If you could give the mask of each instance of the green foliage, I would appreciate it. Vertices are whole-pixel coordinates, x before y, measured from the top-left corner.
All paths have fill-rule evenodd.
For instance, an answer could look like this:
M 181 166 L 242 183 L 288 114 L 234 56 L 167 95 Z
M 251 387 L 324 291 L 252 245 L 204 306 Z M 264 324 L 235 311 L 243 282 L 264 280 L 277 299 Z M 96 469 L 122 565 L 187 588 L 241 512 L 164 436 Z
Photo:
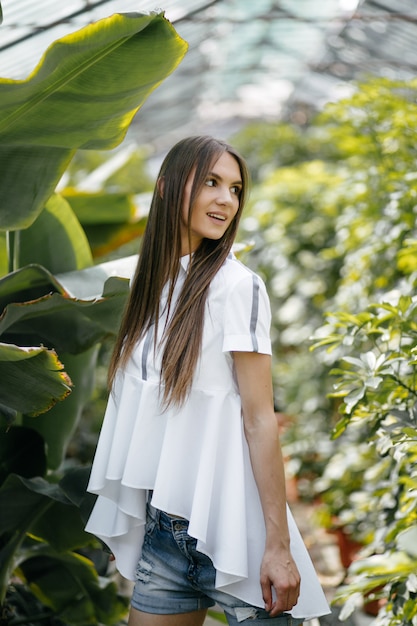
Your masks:
M 378 492 L 383 484 L 389 482 L 392 469 L 392 464 L 390 458 L 386 457 L 383 463 L 379 463 L 379 457 L 374 447 L 369 446 L 367 441 L 363 439 L 363 432 L 362 428 L 356 428 L 353 433 L 349 431 L 349 437 L 345 437 L 326 465 L 322 474 L 315 483 L 315 493 L 320 496 L 320 502 L 315 511 L 315 517 L 321 526 L 332 531 L 339 528 L 353 537 L 355 541 L 370 545 L 383 522 L 378 505 Z
M 89 180 L 95 191 L 98 187 L 109 194 L 117 193 L 122 194 L 140 194 L 153 191 L 153 181 L 148 172 L 148 159 L 151 155 L 148 149 L 140 146 L 132 146 L 126 149 L 120 148 L 110 152 L 96 150 L 78 151 L 65 172 L 66 186 L 76 188 L 81 185 L 84 190 Z
M 278 168 L 291 166 L 312 160 L 332 160 L 338 156 L 336 145 L 327 141 L 327 136 L 321 132 L 320 127 L 314 125 L 303 127 L 296 124 L 281 123 L 273 124 L 265 122 L 256 122 L 247 126 L 230 140 L 245 157 L 252 175 L 255 182 L 259 182 Z
M 399 542 L 405 531 L 417 524 L 416 496 L 417 492 L 417 476 L 416 469 L 417 451 L 416 324 L 416 303 L 409 296 L 399 296 L 396 301 L 370 305 L 362 314 L 352 315 L 334 313 L 331 317 L 333 332 L 328 334 L 323 342 L 332 348 L 337 346 L 344 351 L 339 366 L 332 371 L 336 379 L 334 395 L 343 399 L 339 409 L 341 417 L 333 432 L 334 437 L 350 432 L 359 425 L 364 439 L 370 443 L 375 456 L 373 473 L 384 466 L 389 469 L 389 473 L 372 484 L 365 472 L 360 487 L 363 494 L 368 493 L 367 500 L 373 514 L 366 519 L 368 524 L 373 520 L 374 528 L 380 529 L 368 546 L 368 553 L 382 554 L 381 560 L 391 565 L 383 576 L 373 566 L 374 560 L 361 562 L 351 571 L 354 577 L 351 585 L 339 592 L 338 598 L 347 598 L 360 588 L 364 593 L 373 585 L 384 585 L 390 600 L 384 611 L 398 614 L 407 594 L 417 567 L 417 557 L 403 555 L 393 570 L 392 556 L 403 552 Z M 358 518 L 358 506 L 351 506 L 351 516 Z M 395 624 L 394 616 L 388 623 Z M 344 499 L 343 508 L 349 506 Z M 345 611 L 352 608 L 351 601 Z M 404 593 L 398 594 L 401 587 Z
M 344 154 L 344 164 L 348 171 L 343 191 L 345 205 L 343 211 L 336 223 L 338 253 L 344 257 L 343 278 L 338 297 L 340 302 L 349 311 L 363 308 L 374 294 L 387 291 L 397 286 L 407 270 L 403 248 L 407 240 L 412 240 L 415 223 L 415 197 L 417 192 L 416 177 L 414 172 L 417 153 L 413 130 L 417 113 L 416 100 L 417 80 L 406 84 L 379 79 L 362 86 L 350 100 L 330 105 L 320 119 L 327 127 L 333 141 Z
M 63 365 L 58 359 L 56 353 L 43 347 L 20 347 L 11 343 L 0 343 L 0 378 L 2 382 L 0 393 L 0 416 L 5 417 L 9 422 L 13 421 L 18 413 L 25 413 L 29 415 L 36 415 L 51 408 L 55 403 L 67 397 L 70 392 L 72 383 L 69 377 L 63 370 Z M 16 393 L 16 383 L 17 379 L 25 393 Z
M 65 175 L 66 186 L 61 189 L 61 194 L 71 206 L 82 226 L 89 243 L 94 258 L 113 256 L 116 249 L 120 258 L 120 248 L 127 245 L 141 237 L 144 231 L 149 203 L 149 195 L 153 186 L 147 171 L 147 161 L 148 151 L 132 146 L 126 149 L 116 150 L 111 157 L 103 151 L 80 151 L 76 154 Z
M 53 483 L 38 475 L 25 478 L 21 474 L 10 473 L 0 488 L 0 504 L 2 512 L 0 524 L 0 534 L 2 538 L 2 548 L 0 552 L 0 573 L 2 579 L 8 579 L 14 571 L 15 585 L 8 590 L 8 603 L 5 609 L 10 615 L 9 624 L 24 623 L 29 619 L 35 619 L 38 614 L 20 612 L 19 602 L 13 601 L 21 592 L 21 585 L 17 584 L 17 580 L 23 580 L 41 602 L 40 612 L 45 618 L 59 615 L 65 624 L 114 624 L 127 610 L 127 600 L 118 594 L 115 582 L 100 580 L 91 558 L 83 557 L 83 552 L 93 553 L 98 543 L 83 530 L 85 517 L 95 500 L 85 492 L 89 472 L 88 468 L 69 471 L 61 481 Z M 32 467 L 28 468 L 27 461 L 22 460 L 28 473 L 40 471 L 31 460 Z M 21 431 L 12 427 L 21 441 Z M 33 601 L 29 610 L 33 611 Z M 33 444 L 30 451 L 35 452 Z M 45 607 L 51 610 L 45 612 Z
M 347 601 L 345 616 L 354 608 L 358 593 L 376 588 L 387 601 L 380 617 L 384 625 L 413 624 L 416 596 L 416 556 L 404 538 L 406 530 L 416 527 L 416 447 L 417 443 L 416 328 L 416 179 L 415 167 L 417 152 L 415 139 L 417 81 L 405 83 L 374 78 L 357 86 L 352 97 L 331 104 L 305 129 L 257 126 L 241 134 L 241 152 L 249 150 L 258 183 L 252 195 L 248 216 L 243 219 L 241 235 L 254 243 L 246 261 L 266 278 L 272 303 L 276 390 L 279 409 L 292 417 L 284 436 L 284 451 L 291 459 L 289 467 L 300 476 L 321 476 L 304 490 L 323 499 L 319 514 L 326 524 L 344 524 L 365 543 L 363 556 L 349 572 L 350 585 L 342 590 L 337 598 Z M 310 352 L 312 335 L 316 349 Z
M 113 15 L 53 43 L 33 73 L 25 81 L 0 80 L 0 211 L 0 241 L 0 374 L 2 381 L 0 394 L 0 598 L 3 617 L 9 625 L 47 620 L 59 624 L 116 624 L 127 611 L 127 603 L 107 574 L 107 558 L 103 563 L 101 544 L 83 529 L 94 498 L 85 494 L 89 468 L 68 468 L 64 462 L 68 446 L 93 387 L 95 367 L 101 342 L 115 334 L 128 291 L 128 279 L 115 277 L 130 275 L 130 261 L 92 267 L 93 257 L 89 240 L 69 202 L 51 193 L 78 148 L 110 149 L 122 141 L 135 113 L 149 95 L 182 59 L 187 46 L 161 13 L 142 14 Z M 132 210 L 132 199 L 124 196 L 113 208 L 112 222 L 119 221 L 119 238 L 111 243 L 119 245 L 127 219 L 126 208 Z M 96 210 L 95 225 L 109 209 L 102 197 L 89 211 Z M 139 226 L 128 224 L 137 234 Z
M 320 121 L 327 125 L 339 150 L 344 152 L 347 176 L 343 185 L 347 202 L 335 223 L 337 236 L 335 249 L 343 258 L 340 280 L 333 301 L 328 304 L 327 324 L 316 332 L 315 348 L 326 348 L 326 353 L 316 351 L 332 368 L 333 388 L 332 395 L 339 404 L 339 418 L 333 429 L 333 438 L 342 442 L 358 429 L 375 458 L 371 474 L 366 470 L 358 487 L 365 496 L 369 507 L 365 520 L 375 531 L 368 537 L 365 554 L 370 557 L 361 559 L 349 569 L 350 584 L 340 590 L 336 599 L 345 601 L 344 617 L 354 609 L 358 593 L 366 593 L 375 588 L 386 601 L 378 618 L 388 626 L 415 623 L 415 614 L 417 558 L 403 534 L 417 525 L 416 479 L 417 429 L 416 342 L 417 334 L 415 293 L 415 197 L 417 192 L 414 173 L 416 153 L 413 128 L 417 114 L 415 99 L 417 83 L 404 84 L 385 80 L 375 80 L 361 87 L 350 100 L 328 106 Z M 360 503 L 345 498 L 339 510 L 350 508 L 350 516 L 357 523 L 363 515 Z M 336 483 L 329 479 L 329 490 Z
M 30 227 L 23 230 L 19 233 L 20 240 L 18 253 L 16 259 L 18 268 L 31 264 L 37 264 L 50 269 L 55 273 L 62 273 L 91 266 L 93 262 L 91 251 L 85 234 L 77 218 L 63 197 L 56 195 L 52 195 L 47 202 L 44 209 Z
M 146 218 L 140 210 L 140 205 L 137 199 L 130 193 L 110 193 L 103 191 L 92 193 L 80 192 L 73 188 L 65 188 L 62 192 L 62 196 L 67 200 L 83 227 L 83 231 L 88 240 L 93 255 L 95 259 L 103 256 L 107 256 L 113 251 L 128 243 L 138 239 L 143 234 L 146 223 Z
M 185 53 L 187 46 L 162 14 L 117 14 L 92 24 L 53 43 L 48 49 L 38 66 L 26 80 L 16 81 L 5 79 L 0 80 L 0 109 L 2 113 L 0 125 L 0 184 L 1 228 L 5 230 L 20 229 L 29 226 L 40 213 L 77 149 L 112 149 L 122 141 L 135 114 L 149 95 L 175 68 Z

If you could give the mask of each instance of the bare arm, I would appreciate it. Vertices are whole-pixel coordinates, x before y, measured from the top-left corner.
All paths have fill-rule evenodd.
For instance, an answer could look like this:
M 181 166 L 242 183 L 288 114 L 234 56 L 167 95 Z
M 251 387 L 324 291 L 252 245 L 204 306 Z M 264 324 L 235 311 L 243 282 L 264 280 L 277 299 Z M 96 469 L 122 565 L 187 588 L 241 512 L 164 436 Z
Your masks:
M 299 594 L 300 578 L 299 573 L 290 551 L 290 541 L 287 521 L 284 470 L 276 417 L 274 413 L 271 370 L 271 359 L 268 355 L 245 352 L 234 352 L 233 354 L 239 388 L 242 400 L 244 427 L 250 453 L 251 462 L 261 501 L 266 526 L 266 543 L 262 563 L 260 580 L 266 609 L 272 617 L 282 612 L 291 610 L 296 603 Z M 276 590 L 277 600 L 273 602 L 272 587 Z

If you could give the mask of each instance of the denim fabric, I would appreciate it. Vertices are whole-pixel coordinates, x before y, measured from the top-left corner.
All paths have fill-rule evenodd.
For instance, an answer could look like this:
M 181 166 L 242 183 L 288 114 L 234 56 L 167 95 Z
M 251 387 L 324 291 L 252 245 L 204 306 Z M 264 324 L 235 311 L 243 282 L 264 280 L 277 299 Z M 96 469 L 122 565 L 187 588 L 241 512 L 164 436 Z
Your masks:
M 162 614 L 176 614 L 190 612 L 211 607 L 216 604 L 224 610 L 230 626 L 236 626 L 248 621 L 253 626 L 298 626 L 303 620 L 294 619 L 288 614 L 282 614 L 274 618 L 261 608 L 254 607 L 231 595 L 215 589 L 215 569 L 210 558 L 196 550 L 196 540 L 188 535 L 188 520 L 173 517 L 148 505 L 146 532 L 141 556 L 137 565 L 135 585 L 132 598 L 132 607 L 147 613 Z

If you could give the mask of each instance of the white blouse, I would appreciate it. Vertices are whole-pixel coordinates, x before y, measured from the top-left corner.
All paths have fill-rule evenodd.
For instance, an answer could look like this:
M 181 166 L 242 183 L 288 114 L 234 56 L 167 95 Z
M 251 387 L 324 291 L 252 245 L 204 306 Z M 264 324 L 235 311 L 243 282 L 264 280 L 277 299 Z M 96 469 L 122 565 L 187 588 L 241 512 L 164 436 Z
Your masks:
M 143 541 L 148 491 L 153 490 L 152 503 L 156 508 L 189 519 L 189 534 L 197 540 L 197 549 L 210 557 L 216 569 L 216 587 L 255 606 L 264 607 L 259 579 L 260 568 L 265 542 L 265 526 L 259 497 L 251 466 L 248 447 L 244 434 L 240 399 L 233 366 L 232 351 L 250 351 L 271 354 L 270 329 L 271 318 L 269 301 L 264 284 L 259 277 L 230 255 L 211 283 L 206 306 L 201 355 L 189 397 L 181 408 L 161 409 L 159 381 L 161 352 L 154 353 L 154 341 L 152 329 L 137 346 L 125 370 L 118 373 L 108 404 L 98 444 L 88 487 L 98 498 L 85 530 L 103 539 L 115 556 L 117 568 L 124 577 L 133 580 Z M 301 574 L 301 589 L 298 603 L 291 612 L 293 617 L 307 619 L 330 613 L 329 608 L 311 561 L 292 516 L 288 508 L 292 553 Z M 183 257 L 172 304 L 171 312 L 186 275 L 188 257 Z M 162 313 L 158 332 L 163 333 L 167 312 L 163 310 L 165 293 L 162 300 Z

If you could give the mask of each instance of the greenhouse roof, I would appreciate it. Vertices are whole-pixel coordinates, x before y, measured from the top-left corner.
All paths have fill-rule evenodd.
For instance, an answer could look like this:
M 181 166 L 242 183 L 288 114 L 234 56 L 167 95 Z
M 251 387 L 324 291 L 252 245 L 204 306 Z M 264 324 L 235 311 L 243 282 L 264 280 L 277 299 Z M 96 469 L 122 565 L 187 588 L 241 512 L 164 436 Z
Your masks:
M 205 131 L 227 134 L 248 119 L 276 119 L 291 116 L 299 120 L 306 109 L 319 108 L 327 101 L 339 97 L 351 89 L 351 82 L 369 74 L 408 79 L 417 75 L 417 3 L 413 0 L 396 0 L 395 4 L 390 0 L 259 0 L 159 0 L 166 15 L 189 45 L 189 51 L 177 70 L 155 91 L 139 113 L 131 128 L 130 136 L 140 142 L 151 141 L 163 144 L 177 135 Z M 66 2 L 51 0 L 1 0 L 4 21 L 0 28 L 0 76 L 21 80 L 31 72 L 49 43 L 91 22 L 118 12 L 146 11 L 156 10 L 155 1 L 125 0 L 73 0 Z

